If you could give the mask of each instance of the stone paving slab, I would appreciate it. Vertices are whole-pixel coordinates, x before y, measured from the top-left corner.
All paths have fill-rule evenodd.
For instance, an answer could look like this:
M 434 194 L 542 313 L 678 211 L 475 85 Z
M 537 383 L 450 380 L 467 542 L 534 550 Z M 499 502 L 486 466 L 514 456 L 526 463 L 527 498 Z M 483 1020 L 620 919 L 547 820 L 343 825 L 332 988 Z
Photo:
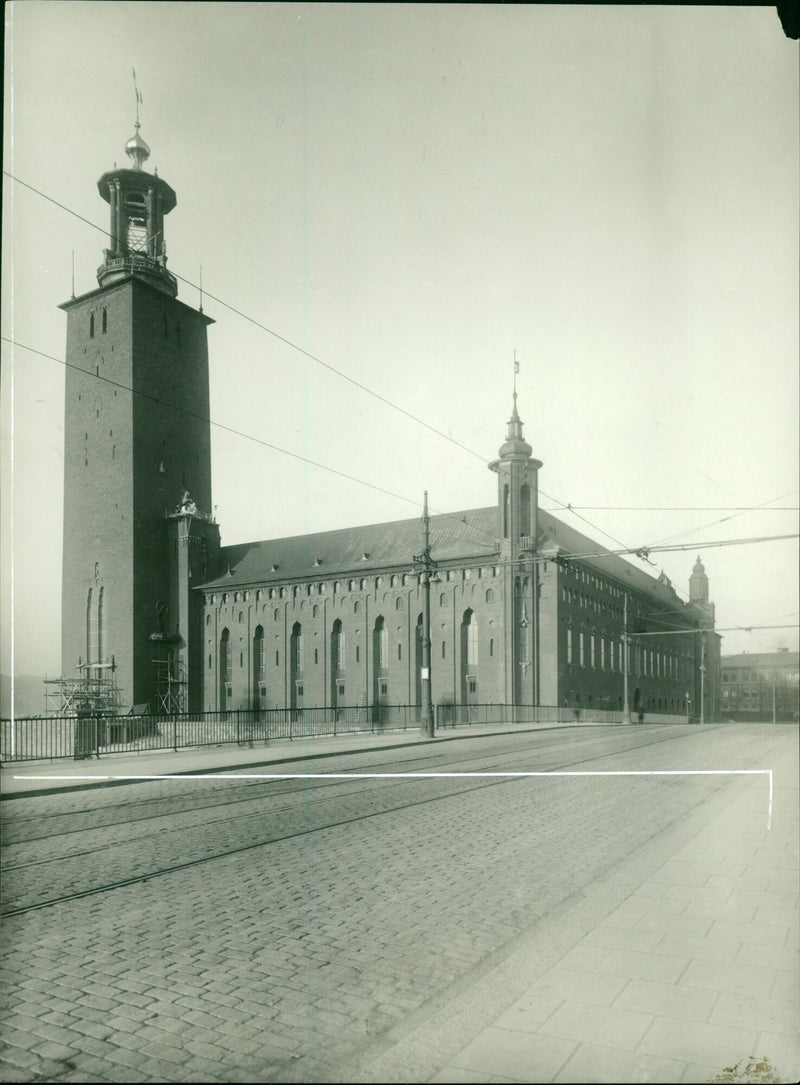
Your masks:
M 59 930 L 48 929 L 41 912 L 27 918 L 26 972 L 15 1026 L 38 1048 L 35 1079 L 76 1080 L 69 1064 L 80 1056 L 79 1070 L 99 1081 L 221 1080 L 710 1081 L 720 1069 L 747 1055 L 765 1055 L 783 1073 L 800 1065 L 790 1014 L 797 1003 L 791 954 L 799 895 L 787 863 L 769 922 L 753 899 L 730 900 L 737 886 L 699 882 L 696 864 L 708 863 L 708 877 L 740 877 L 748 885 L 796 851 L 796 792 L 776 786 L 773 830 L 766 832 L 764 781 L 745 779 L 712 792 L 685 822 L 676 791 L 664 841 L 659 819 L 612 863 L 606 841 L 629 830 L 617 814 L 598 832 L 597 806 L 582 806 L 574 780 L 531 789 L 510 808 L 499 792 L 481 809 L 482 840 L 460 831 L 468 808 L 454 803 L 446 821 L 418 805 L 394 825 L 398 836 L 390 847 L 385 826 L 367 820 L 353 824 L 334 850 L 336 832 L 315 853 L 303 842 L 276 848 L 272 857 L 222 860 L 213 884 L 205 873 L 127 888 L 116 896 L 117 916 L 98 897 L 63 907 Z M 373 1038 L 405 1025 L 410 1008 L 427 1017 L 418 989 L 428 982 L 456 1007 L 458 990 L 481 1004 L 481 1013 L 461 1019 L 447 1059 L 428 1061 L 427 1075 L 290 1076 L 304 1033 L 359 1035 L 370 1052 Z M 538 903 L 523 927 L 535 940 L 518 960 L 507 947 L 519 933 L 498 907 L 498 880 L 513 858 L 520 900 Z M 526 978 L 517 995 L 497 998 L 490 946 Z M 537 876 L 524 881 L 528 855 L 515 850 L 510 826 L 545 825 L 529 855 L 543 860 Z M 440 841 L 436 871 L 414 861 L 423 833 Z M 581 840 L 578 865 L 596 864 L 594 882 L 572 871 L 569 842 Z M 761 945 L 782 955 L 754 963 L 739 955 Z M 473 943 L 478 918 L 494 927 L 485 947 Z M 563 883 L 547 907 L 548 879 L 561 868 Z M 755 846 L 751 860 L 737 853 L 736 839 L 746 836 Z M 483 968 L 497 1010 L 487 1013 Z M 405 904 L 405 892 L 419 886 L 428 894 Z M 373 963 L 367 981 L 357 958 L 368 955 Z M 751 924 L 758 937 L 769 927 L 767 945 L 746 936 Z M 308 899 L 310 883 L 325 891 L 316 903 Z M 246 1058 L 248 1068 L 237 1077 L 235 1058 Z M 735 975 L 759 980 L 740 990 Z M 457 987 L 465 961 L 469 987 Z M 235 1000 L 247 974 L 247 1000 Z M 441 942 L 444 926 L 450 931 L 445 958 Z M 714 932 L 715 921 L 741 925 Z M 81 973 L 91 959 L 91 984 Z M 210 996 L 232 994 L 233 1005 Z M 449 889 L 461 885 L 456 903 Z
M 796 1082 L 800 1077 L 800 965 L 797 953 L 800 912 L 797 744 L 795 731 L 787 757 L 776 766 L 771 828 L 767 828 L 764 781 L 742 780 L 732 801 L 709 803 L 709 818 L 693 817 L 691 831 L 630 891 L 547 968 L 536 971 L 535 954 L 515 965 L 510 961 L 484 982 L 487 1000 L 501 989 L 501 979 L 529 970 L 533 978 L 524 994 L 456 1051 L 450 1044 L 444 1064 L 420 1079 L 434 1082 L 509 1080 L 520 1082 L 711 1082 L 728 1067 L 744 1067 L 750 1059 L 766 1059 L 775 1082 Z M 393 1081 L 390 1054 L 357 1079 L 379 1081 L 378 1066 Z M 413 1037 L 398 1045 L 394 1063 L 411 1059 Z M 439 1031 L 445 1031 L 447 1018 L 443 1010 Z

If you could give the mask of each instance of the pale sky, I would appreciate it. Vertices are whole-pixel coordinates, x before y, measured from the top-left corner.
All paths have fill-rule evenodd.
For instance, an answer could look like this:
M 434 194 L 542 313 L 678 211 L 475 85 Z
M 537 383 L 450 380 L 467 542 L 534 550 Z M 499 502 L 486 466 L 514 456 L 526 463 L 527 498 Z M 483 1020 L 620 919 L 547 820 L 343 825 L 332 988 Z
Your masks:
M 170 270 L 204 290 L 472 450 L 470 455 L 209 298 L 212 420 L 397 494 L 389 496 L 213 428 L 213 497 L 225 544 L 416 516 L 425 488 L 435 511 L 450 512 L 494 503 L 496 479 L 483 465 L 496 457 L 510 412 L 514 350 L 520 361 L 519 410 L 540 471 L 543 507 L 572 503 L 595 527 L 568 510 L 557 515 L 605 545 L 646 546 L 670 540 L 697 548 L 651 558 L 684 592 L 698 552 L 706 565 L 719 626 L 793 625 L 793 629 L 724 632 L 723 653 L 798 648 L 798 540 L 703 550 L 701 543 L 798 531 L 798 44 L 785 38 L 774 8 L 310 4 L 53 3 L 29 0 L 6 7 L 5 170 L 105 230 L 109 213 L 95 182 L 123 156 L 136 117 L 131 67 L 142 95 L 141 130 L 160 174 L 177 192 L 178 204 L 165 224 Z M 59 674 L 64 366 L 3 342 L 3 672 L 10 668 L 12 584 L 15 673 Z M 56 306 L 70 297 L 73 250 L 76 294 L 93 290 L 105 240 L 100 231 L 4 176 L 3 335 L 63 360 L 66 319 Z M 180 299 L 196 307 L 198 289 L 180 282 Z

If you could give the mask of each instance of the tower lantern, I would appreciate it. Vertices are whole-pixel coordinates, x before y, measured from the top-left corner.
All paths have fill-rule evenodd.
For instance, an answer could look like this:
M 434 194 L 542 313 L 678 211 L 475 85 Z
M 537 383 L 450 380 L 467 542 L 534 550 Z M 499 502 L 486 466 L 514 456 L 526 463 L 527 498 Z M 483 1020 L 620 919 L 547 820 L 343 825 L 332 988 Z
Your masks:
M 137 119 L 134 134 L 124 148 L 132 166 L 105 172 L 97 182 L 100 196 L 110 205 L 110 247 L 104 251 L 104 261 L 96 273 L 100 286 L 106 286 L 133 273 L 144 278 L 157 288 L 175 297 L 178 291 L 176 278 L 167 271 L 166 248 L 164 233 L 164 218 L 177 204 L 175 192 L 162 178 L 144 171 L 143 166 L 151 150 L 140 134 L 140 125 Z

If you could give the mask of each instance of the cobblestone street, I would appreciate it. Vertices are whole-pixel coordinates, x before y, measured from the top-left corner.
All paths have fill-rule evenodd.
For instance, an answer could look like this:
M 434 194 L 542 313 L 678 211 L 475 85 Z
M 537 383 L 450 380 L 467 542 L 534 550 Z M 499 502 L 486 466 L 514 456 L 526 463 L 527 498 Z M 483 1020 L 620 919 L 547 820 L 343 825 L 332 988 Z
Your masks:
M 720 776 L 554 777 L 239 781 L 191 778 L 14 800 L 4 806 L 5 910 L 3 969 L 5 996 L 3 1080 L 79 1081 L 321 1081 L 358 1066 L 499 962 L 523 939 L 629 857 L 646 852 L 707 800 L 733 802 L 742 778 Z M 759 728 L 672 728 L 558 730 L 483 738 L 280 766 L 280 772 L 436 772 L 656 770 L 768 767 L 786 744 L 786 734 Z M 797 907 L 797 889 L 785 871 L 775 873 L 758 900 L 775 918 L 774 944 L 765 946 L 748 993 L 764 997 L 787 959 L 785 926 Z M 655 941 L 619 926 L 617 940 L 595 935 L 594 953 L 628 958 Z M 676 943 L 663 958 L 663 975 L 642 974 L 641 983 L 670 982 L 688 947 Z M 702 901 L 712 915 L 721 891 L 709 885 Z M 667 891 L 652 909 L 660 914 L 674 897 Z M 767 813 L 767 778 L 762 776 L 764 817 Z M 484 1024 L 507 1007 L 496 1004 Z M 64 896 L 88 894 L 37 908 Z

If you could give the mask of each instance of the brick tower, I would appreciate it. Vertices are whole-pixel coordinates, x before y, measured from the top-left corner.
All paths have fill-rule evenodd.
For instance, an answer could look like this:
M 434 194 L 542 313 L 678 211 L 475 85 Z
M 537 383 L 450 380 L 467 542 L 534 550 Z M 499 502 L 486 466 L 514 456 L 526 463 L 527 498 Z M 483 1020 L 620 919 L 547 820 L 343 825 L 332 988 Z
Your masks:
M 177 280 L 167 269 L 163 218 L 176 206 L 176 194 L 164 180 L 142 168 L 150 153 L 136 122 L 136 131 L 125 147 L 131 165 L 104 173 L 98 182 L 99 195 L 110 204 L 110 245 L 97 272 L 99 287 L 60 306 L 67 313 L 64 524 L 62 609 L 62 676 L 89 679 L 115 675 L 121 710 L 146 703 L 152 709 L 201 707 L 200 605 L 195 605 L 190 585 L 215 572 L 220 535 L 212 520 L 207 327 L 213 321 L 177 299 Z
M 507 703 L 539 704 L 539 652 L 537 567 L 535 561 L 538 536 L 538 472 L 543 463 L 532 457 L 532 447 L 524 440 L 521 421 L 517 411 L 516 386 L 513 395 L 513 408 L 505 441 L 499 451 L 499 458 L 488 465 L 498 476 L 498 539 L 504 579 L 504 623 L 505 697 Z

